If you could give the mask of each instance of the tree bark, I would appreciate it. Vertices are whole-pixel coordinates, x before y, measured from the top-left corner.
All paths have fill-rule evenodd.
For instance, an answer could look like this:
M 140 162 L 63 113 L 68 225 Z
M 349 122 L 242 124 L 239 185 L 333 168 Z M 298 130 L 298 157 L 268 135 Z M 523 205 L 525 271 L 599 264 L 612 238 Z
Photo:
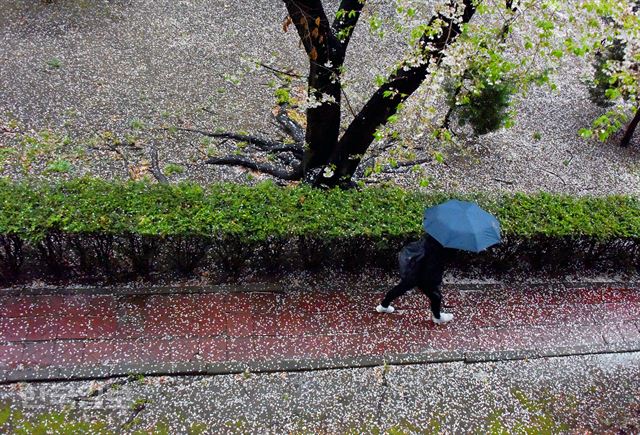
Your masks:
M 443 52 L 461 33 L 461 26 L 469 22 L 477 10 L 472 0 L 464 0 L 462 4 L 463 10 L 459 11 L 454 0 L 448 3 L 458 11 L 455 17 L 446 17 L 442 15 L 434 16 L 430 22 L 430 26 L 440 20 L 443 24 L 440 34 L 432 36 L 425 34 L 420 41 L 422 49 L 422 62 L 416 66 L 405 63 L 392 74 L 384 85 L 379 88 L 361 110 L 342 136 L 329 162 L 334 172 L 328 177 L 321 176 L 315 183 L 319 185 L 334 186 L 345 183 L 349 183 L 363 156 L 373 141 L 376 130 L 387 123 L 389 117 L 397 112 L 399 104 L 403 103 L 420 85 L 426 77 L 428 68 L 432 63 L 439 64 L 442 58 Z
M 303 170 L 305 174 L 315 168 L 319 168 L 327 162 L 338 140 L 340 124 L 341 87 L 339 73 L 333 68 L 324 66 L 312 61 L 310 67 L 308 83 L 308 93 L 315 101 L 319 102 L 317 106 L 308 108 L 306 113 L 307 125 L 305 140 L 307 147 L 303 164 Z
M 317 101 L 330 100 L 308 108 L 306 113 L 307 121 L 307 127 L 305 135 L 305 143 L 307 147 L 303 161 L 302 169 L 305 174 L 310 170 L 320 166 L 327 161 L 336 142 L 339 134 L 340 118 L 340 85 L 337 67 L 332 61 L 335 56 L 335 51 L 341 47 L 333 32 L 320 0 L 284 0 L 291 22 L 295 25 L 302 43 L 309 58 L 308 95 Z
M 637 127 L 640 122 L 640 108 L 637 108 L 635 115 L 633 119 L 627 128 L 624 136 L 620 144 L 623 147 L 628 147 L 633 137 L 635 131 Z
M 342 0 L 338 10 L 348 11 L 330 23 L 323 9 L 321 0 L 284 0 L 292 23 L 295 25 L 309 59 L 310 65 L 308 80 L 308 95 L 317 103 L 307 109 L 307 126 L 305 137 L 306 152 L 302 164 L 302 170 L 305 176 L 315 169 L 326 165 L 337 146 L 339 134 L 341 114 L 341 72 L 350 38 L 366 0 Z

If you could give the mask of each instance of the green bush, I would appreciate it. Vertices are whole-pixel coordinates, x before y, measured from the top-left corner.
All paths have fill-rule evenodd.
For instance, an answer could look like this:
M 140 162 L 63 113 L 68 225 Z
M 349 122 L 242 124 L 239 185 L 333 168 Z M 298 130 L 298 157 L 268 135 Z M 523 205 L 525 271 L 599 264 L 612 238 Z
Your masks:
M 53 185 L 34 185 L 0 182 L 0 235 L 17 235 L 30 242 L 39 242 L 50 230 L 73 234 L 94 233 L 154 236 L 239 236 L 249 241 L 262 242 L 273 237 L 307 236 L 338 239 L 362 236 L 378 238 L 395 237 L 414 237 L 419 235 L 424 208 L 453 197 L 474 200 L 499 218 L 505 235 L 530 237 L 536 235 L 553 236 L 591 236 L 599 238 L 636 237 L 640 234 L 640 201 L 634 197 L 615 196 L 601 197 L 574 197 L 542 193 L 534 195 L 517 194 L 498 197 L 471 195 L 422 194 L 391 187 L 325 191 L 302 186 L 285 189 L 268 182 L 252 187 L 233 184 L 215 184 L 206 188 L 188 183 L 172 185 L 131 182 L 114 183 L 95 179 L 76 179 Z
M 159 262 L 171 269 L 189 273 L 209 256 L 235 272 L 254 257 L 264 255 L 259 262 L 273 266 L 289 264 L 299 257 L 303 267 L 329 263 L 344 264 L 350 257 L 391 268 L 395 265 L 395 252 L 404 241 L 420 237 L 423 209 L 450 198 L 445 194 L 424 194 L 388 187 L 324 191 L 304 186 L 283 188 L 269 182 L 252 187 L 233 184 L 216 184 L 206 187 L 190 184 L 165 185 L 140 182 L 110 182 L 93 179 L 75 179 L 52 185 L 31 185 L 0 181 L 0 262 L 4 276 L 15 276 L 27 257 L 45 264 L 49 275 L 66 276 L 70 270 L 99 271 L 108 274 L 124 268 L 139 274 L 149 273 Z M 475 201 L 500 219 L 505 240 L 487 263 L 513 265 L 518 252 L 522 260 L 542 265 L 555 261 L 540 257 L 557 251 L 558 255 L 567 255 L 567 263 L 589 254 L 594 259 L 605 254 L 611 257 L 623 251 L 626 264 L 637 262 L 640 230 L 640 202 L 638 198 L 619 196 L 578 198 L 540 193 L 535 195 L 516 194 L 498 197 L 471 195 L 456 197 Z M 462 256 L 461 264 L 476 261 Z
M 451 79 L 445 82 L 444 89 L 446 93 L 448 106 L 458 117 L 459 124 L 463 126 L 469 123 L 476 135 L 482 135 L 496 131 L 503 127 L 508 127 L 513 124 L 512 115 L 510 110 L 512 97 L 516 93 L 517 89 L 512 73 L 515 66 L 496 53 L 491 53 L 484 56 L 478 56 L 467 69 L 462 77 L 458 79 Z
M 594 72 L 593 79 L 588 81 L 590 97 L 593 102 L 602 107 L 608 107 L 614 104 L 609 92 L 618 87 L 617 79 L 613 78 L 609 69 L 610 65 L 620 63 L 624 61 L 626 44 L 619 39 L 615 39 L 608 43 L 603 42 L 602 47 L 594 54 L 593 68 Z

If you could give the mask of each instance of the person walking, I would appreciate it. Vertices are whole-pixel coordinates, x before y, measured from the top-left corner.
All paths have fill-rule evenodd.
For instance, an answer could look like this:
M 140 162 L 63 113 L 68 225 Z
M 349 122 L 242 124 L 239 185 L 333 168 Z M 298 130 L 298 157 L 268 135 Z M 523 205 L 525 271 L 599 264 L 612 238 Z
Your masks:
M 441 312 L 442 298 L 440 289 L 445 267 L 451 252 L 429 234 L 425 234 L 420 240 L 424 253 L 403 275 L 400 282 L 388 292 L 382 301 L 376 308 L 377 313 L 392 313 L 396 310 L 390 305 L 392 301 L 406 293 L 416 286 L 429 298 L 432 315 L 432 321 L 437 324 L 443 324 L 453 319 L 453 314 Z
M 453 249 L 477 253 L 501 242 L 501 230 L 499 220 L 473 202 L 452 199 L 444 203 L 425 209 L 423 221 L 423 228 L 426 234 L 417 242 L 411 243 L 404 247 L 399 256 L 401 279 L 400 283 L 390 290 L 376 309 L 379 313 L 393 313 L 394 309 L 390 304 L 394 300 L 416 286 L 430 298 L 433 323 L 442 324 L 453 320 L 453 313 L 441 313 L 442 296 L 440 291 L 445 265 Z

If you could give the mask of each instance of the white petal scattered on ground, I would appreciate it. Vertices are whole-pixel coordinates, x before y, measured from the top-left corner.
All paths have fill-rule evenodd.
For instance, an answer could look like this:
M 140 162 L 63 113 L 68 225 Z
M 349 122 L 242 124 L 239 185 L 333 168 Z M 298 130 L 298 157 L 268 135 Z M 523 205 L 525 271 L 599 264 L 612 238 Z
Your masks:
M 1 385 L 0 402 L 24 411 L 27 417 L 66 408 L 70 410 L 68 419 L 100 420 L 116 431 L 129 419 L 135 404 L 145 403 L 130 430 L 168 425 L 171 432 L 181 432 L 196 425 L 216 433 L 298 433 L 304 430 L 327 433 L 364 432 L 395 427 L 411 434 L 429 428 L 440 428 L 443 434 L 488 430 L 489 424 L 502 429 L 527 428 L 535 432 L 590 431 L 597 433 L 625 430 L 631 434 L 640 429 L 640 402 L 636 393 L 640 388 L 640 353 L 631 353 L 474 364 L 452 363 L 335 370 L 281 374 L 257 374 L 133 379 L 128 382 L 101 381 L 97 383 L 102 392 L 94 397 L 87 397 L 97 387 L 93 381 Z

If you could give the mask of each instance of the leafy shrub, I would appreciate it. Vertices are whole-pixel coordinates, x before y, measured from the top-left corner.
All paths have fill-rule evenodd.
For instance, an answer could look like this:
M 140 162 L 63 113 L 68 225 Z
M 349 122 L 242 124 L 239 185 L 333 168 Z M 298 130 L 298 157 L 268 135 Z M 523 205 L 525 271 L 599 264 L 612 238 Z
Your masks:
M 605 142 L 627 125 L 625 133 L 620 142 L 621 146 L 625 147 L 629 145 L 638 124 L 637 104 L 640 87 L 637 71 L 640 66 L 635 42 L 638 29 L 640 5 L 640 0 L 632 0 L 626 3 L 620 2 L 613 2 L 606 7 L 593 9 L 598 19 L 607 26 L 607 32 L 594 52 L 593 65 L 593 77 L 587 81 L 591 99 L 595 103 L 602 107 L 608 107 L 608 110 L 593 121 L 591 127 L 580 129 L 579 134 L 585 138 L 597 137 L 600 141 Z
M 215 184 L 206 188 L 192 184 L 165 185 L 140 182 L 115 183 L 93 179 L 74 179 L 52 185 L 15 184 L 0 180 L 0 271 L 4 280 L 15 278 L 25 263 L 33 263 L 28 270 L 39 270 L 44 265 L 48 275 L 60 278 L 76 274 L 114 276 L 146 275 L 153 270 L 191 273 L 207 261 L 217 263 L 228 277 L 238 277 L 246 264 L 267 269 L 332 266 L 356 268 L 367 264 L 395 268 L 395 253 L 405 241 L 420 237 L 423 208 L 445 201 L 450 196 L 442 194 L 425 194 L 386 187 L 347 191 L 337 190 L 323 191 L 304 186 L 281 188 L 270 182 L 252 187 L 232 184 Z M 633 197 L 616 196 L 579 198 L 541 193 L 534 195 L 517 194 L 498 197 L 466 195 L 456 197 L 475 201 L 500 219 L 505 242 L 481 256 L 459 253 L 456 265 L 461 269 L 475 267 L 504 272 L 515 269 L 559 271 L 563 268 L 597 267 L 618 268 L 637 267 L 640 256 L 640 199 Z
M 42 260 L 46 267 L 48 274 L 56 278 L 62 278 L 66 276 L 70 265 L 68 254 L 69 248 L 65 235 L 58 231 L 53 230 L 47 233 L 37 245 L 38 250 Z
M 447 97 L 447 104 L 458 117 L 458 121 L 460 125 L 470 124 L 476 135 L 483 135 L 511 125 L 513 121 L 509 110 L 512 97 L 516 91 L 515 81 L 509 74 L 515 66 L 495 53 L 487 58 L 479 58 L 469 66 L 462 77 L 458 80 L 450 79 L 444 86 Z
M 180 165 L 172 163 L 169 163 L 164 167 L 163 172 L 166 176 L 169 176 L 183 174 L 185 171 L 184 167 Z
M 612 77 L 609 67 L 611 63 L 616 63 L 624 61 L 625 51 L 625 47 L 623 42 L 617 39 L 612 43 L 604 46 L 595 53 L 593 65 L 594 71 L 594 77 L 589 83 L 589 90 L 590 96 L 593 102 L 602 107 L 608 107 L 613 105 L 612 92 L 616 86 L 616 79 Z
M 160 247 L 160 238 L 144 237 L 138 234 L 128 234 L 121 239 L 119 246 L 125 257 L 129 259 L 134 273 L 138 275 L 148 275 L 153 269 L 154 260 L 157 258 Z
M 0 276 L 6 280 L 12 280 L 19 274 L 20 268 L 23 262 L 23 241 L 18 236 L 9 234 L 11 235 L 0 235 Z

